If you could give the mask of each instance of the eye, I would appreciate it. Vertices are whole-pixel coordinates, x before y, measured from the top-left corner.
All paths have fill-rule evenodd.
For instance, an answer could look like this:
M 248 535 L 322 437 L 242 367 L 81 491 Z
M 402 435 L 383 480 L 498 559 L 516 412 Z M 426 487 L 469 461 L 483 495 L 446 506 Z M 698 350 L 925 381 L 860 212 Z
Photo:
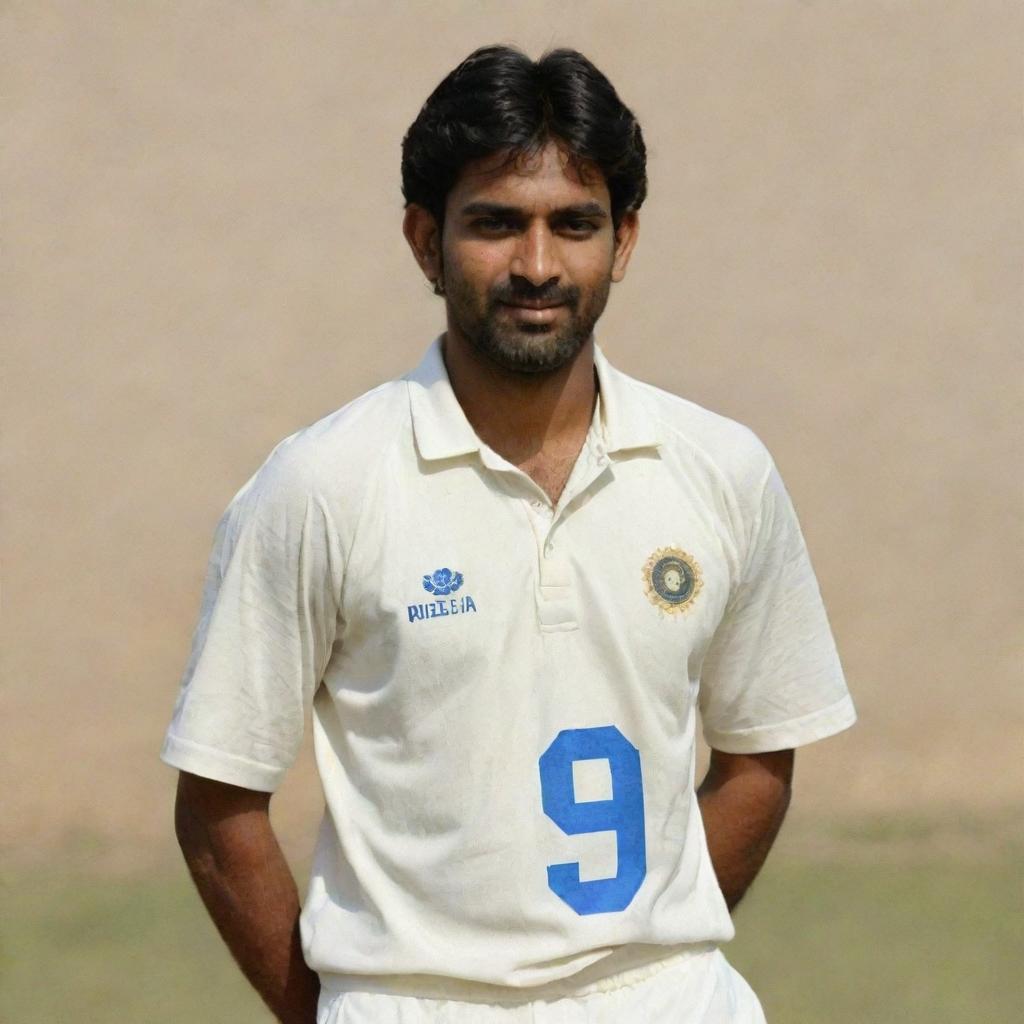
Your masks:
M 508 219 L 501 217 L 485 217 L 477 219 L 473 222 L 474 226 L 482 227 L 488 230 L 497 230 L 506 229 L 512 226 Z
M 573 219 L 564 223 L 574 233 L 582 233 L 596 230 L 596 226 L 592 221 L 577 219 Z

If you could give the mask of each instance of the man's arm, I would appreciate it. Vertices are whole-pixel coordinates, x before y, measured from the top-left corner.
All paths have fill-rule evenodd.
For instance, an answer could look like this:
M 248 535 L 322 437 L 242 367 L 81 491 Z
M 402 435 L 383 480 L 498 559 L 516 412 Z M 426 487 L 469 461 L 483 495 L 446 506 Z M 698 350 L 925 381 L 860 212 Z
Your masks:
M 300 905 L 296 885 L 269 821 L 270 795 L 180 772 L 175 811 L 176 834 L 190 872 L 209 913 L 241 969 L 282 1024 L 315 1024 L 320 979 L 303 960 L 298 924 Z
M 790 801 L 794 756 L 793 749 L 749 755 L 728 754 L 712 749 L 709 770 L 697 792 L 711 859 L 719 884 L 730 910 L 736 906 L 760 870 L 779 830 Z

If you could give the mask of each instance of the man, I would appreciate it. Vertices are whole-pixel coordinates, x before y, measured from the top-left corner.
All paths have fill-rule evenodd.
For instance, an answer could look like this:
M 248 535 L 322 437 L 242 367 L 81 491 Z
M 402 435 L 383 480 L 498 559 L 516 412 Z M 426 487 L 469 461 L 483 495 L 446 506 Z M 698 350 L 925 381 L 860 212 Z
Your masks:
M 458 66 L 430 96 L 403 142 L 404 233 L 422 271 L 445 301 L 447 324 L 418 367 L 282 442 L 232 501 L 218 527 L 193 648 L 162 756 L 181 771 L 176 814 L 178 838 L 203 899 L 241 967 L 281 1022 L 501 1021 L 762 1022 L 758 999 L 717 948 L 734 935 L 729 913 L 761 867 L 788 806 L 794 747 L 844 730 L 856 719 L 796 517 L 770 455 L 748 429 L 614 370 L 595 344 L 593 330 L 636 245 L 647 174 L 641 129 L 605 77 L 577 51 L 557 49 L 536 63 L 509 47 L 482 47 Z M 326 806 L 304 909 L 268 821 L 268 800 L 297 752 L 309 706 Z M 709 774 L 694 792 L 696 713 L 713 751 Z

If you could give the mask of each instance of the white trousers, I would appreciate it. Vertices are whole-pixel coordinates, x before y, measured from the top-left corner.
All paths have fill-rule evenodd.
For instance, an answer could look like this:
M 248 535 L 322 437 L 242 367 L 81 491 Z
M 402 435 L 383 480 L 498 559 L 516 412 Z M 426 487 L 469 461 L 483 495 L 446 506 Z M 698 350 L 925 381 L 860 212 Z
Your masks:
M 479 986 L 458 991 L 458 982 L 444 983 L 453 997 L 471 994 L 473 998 L 453 998 L 448 994 L 415 995 L 383 990 L 384 977 L 379 991 L 351 987 L 339 976 L 323 977 L 317 1024 L 766 1024 L 763 1010 L 753 990 L 716 947 L 670 955 L 664 960 L 602 979 L 571 994 L 546 994 L 540 998 L 528 991 L 510 990 L 509 999 L 482 1001 L 478 994 Z M 406 979 L 394 979 L 396 988 L 405 987 Z

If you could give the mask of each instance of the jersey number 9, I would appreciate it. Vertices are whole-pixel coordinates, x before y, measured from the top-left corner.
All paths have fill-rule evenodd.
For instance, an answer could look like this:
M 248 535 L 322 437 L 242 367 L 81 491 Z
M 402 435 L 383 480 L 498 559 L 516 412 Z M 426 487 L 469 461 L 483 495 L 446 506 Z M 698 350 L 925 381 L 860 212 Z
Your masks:
M 579 915 L 622 911 L 630 904 L 646 876 L 646 857 L 644 803 L 639 752 L 614 725 L 599 727 L 562 730 L 539 759 L 543 811 L 565 834 L 572 835 L 612 830 L 616 833 L 617 872 L 614 877 L 581 881 L 578 862 L 552 864 L 547 867 L 548 886 Z M 577 802 L 573 778 L 573 762 L 602 758 L 608 761 L 612 786 L 612 799 Z

